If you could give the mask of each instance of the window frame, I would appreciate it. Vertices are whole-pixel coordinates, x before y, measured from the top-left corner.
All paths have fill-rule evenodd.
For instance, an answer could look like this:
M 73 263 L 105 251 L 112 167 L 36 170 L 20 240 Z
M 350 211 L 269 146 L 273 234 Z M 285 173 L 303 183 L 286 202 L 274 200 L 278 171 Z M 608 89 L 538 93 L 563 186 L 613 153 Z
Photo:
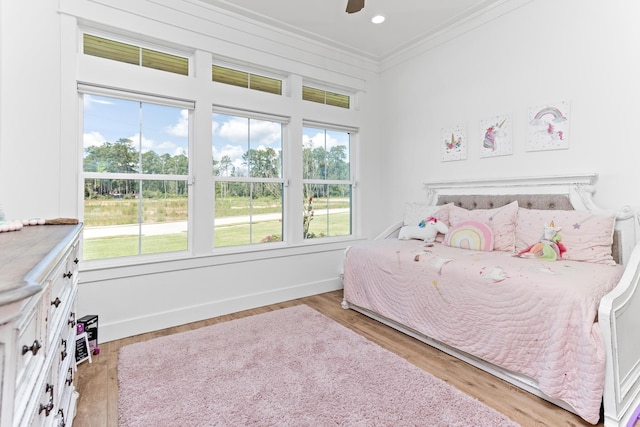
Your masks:
M 212 170 L 213 181 L 214 207 L 212 214 L 214 218 L 214 238 L 212 242 L 212 247 L 214 251 L 221 250 L 228 250 L 231 248 L 254 247 L 261 247 L 266 244 L 271 245 L 286 244 L 288 241 L 286 222 L 288 219 L 287 211 L 289 197 L 287 189 L 288 185 L 286 162 L 289 158 L 287 147 L 289 146 L 288 135 L 289 117 L 272 114 L 247 111 L 245 110 L 213 105 L 212 110 L 212 122 L 214 114 L 221 114 L 232 117 L 245 118 L 249 120 L 257 120 L 274 122 L 281 125 L 281 176 L 276 178 L 241 176 L 227 176 L 215 175 Z M 215 237 L 216 187 L 217 182 L 244 183 L 273 183 L 282 185 L 282 203 L 281 218 L 282 226 L 281 230 L 282 235 L 280 241 L 270 242 L 266 243 L 260 242 L 221 246 L 215 246 Z M 253 226 L 253 221 L 250 221 L 249 225 Z M 213 134 L 211 143 L 213 144 Z M 253 216 L 252 212 L 249 216 Z
M 345 180 L 338 179 L 304 178 L 304 175 L 301 176 L 301 187 L 306 184 L 315 185 L 350 185 L 350 200 L 349 213 L 350 233 L 347 235 L 333 235 L 310 238 L 304 237 L 304 242 L 315 241 L 315 240 L 322 241 L 329 239 L 352 238 L 356 236 L 356 232 L 354 229 L 354 223 L 355 207 L 357 199 L 356 191 L 357 187 L 356 182 L 356 168 L 358 129 L 353 127 L 335 125 L 307 120 L 303 120 L 302 124 L 303 134 L 305 128 L 321 129 L 327 131 L 344 132 L 349 134 L 349 179 Z M 303 201 L 306 201 L 303 190 Z M 304 141 L 302 141 L 300 146 L 304 146 Z
M 77 39 L 76 46 L 81 46 L 85 33 L 162 52 L 189 57 L 189 76 L 172 73 L 84 54 L 74 46 L 74 54 L 78 62 L 78 70 L 73 83 L 107 91 L 96 94 L 146 102 L 155 99 L 163 99 L 178 102 L 194 102 L 196 106 L 190 113 L 188 231 L 188 251 L 86 260 L 83 264 L 86 271 L 101 271 L 108 276 L 120 276 L 146 270 L 143 265 L 153 266 L 154 271 L 170 271 L 187 266 L 207 266 L 257 259 L 336 250 L 351 241 L 360 239 L 359 200 L 356 178 L 358 167 L 359 126 L 362 118 L 356 102 L 360 90 L 349 86 L 350 80 L 333 73 L 336 79 L 347 84 L 320 83 L 314 79 L 312 86 L 333 92 L 350 94 L 350 109 L 331 109 L 303 101 L 299 95 L 303 85 L 309 83 L 304 76 L 294 70 L 279 70 L 232 59 L 222 62 L 217 54 L 187 44 L 183 46 L 163 39 L 142 38 L 124 30 L 96 28 L 84 23 L 75 27 Z M 207 151 L 211 154 L 212 130 L 202 122 L 211 123 L 211 105 L 223 106 L 236 114 L 240 111 L 270 120 L 274 117 L 285 118 L 290 121 L 283 130 L 283 157 L 282 161 L 283 197 L 283 216 L 286 221 L 281 242 L 214 247 L 213 225 L 215 183 L 211 169 L 213 157 L 204 155 Z M 317 127 L 321 126 L 338 130 L 352 129 L 350 162 L 352 199 L 351 208 L 351 234 L 344 236 L 328 236 L 321 239 L 302 239 L 302 213 L 298 199 L 302 201 L 301 170 L 302 148 L 299 142 L 302 133 L 303 121 Z M 282 94 L 278 96 L 256 90 L 245 91 L 239 99 L 240 88 L 213 82 L 209 73 L 195 71 L 209 69 L 214 64 L 282 80 Z M 82 220 L 84 213 L 83 145 L 81 140 L 77 152 L 79 194 L 77 195 L 78 217 Z M 76 87 L 71 101 L 79 100 L 75 112 L 80 122 L 75 124 L 74 138 L 82 134 L 83 112 L 82 97 Z M 176 178 L 172 175 L 155 175 L 149 178 Z M 354 127 L 327 124 L 328 122 L 352 124 Z M 123 267 L 119 272 L 107 273 L 114 267 Z M 126 179 L 132 179 L 134 174 L 126 174 Z M 254 108 L 268 113 L 255 112 Z
M 91 95 L 114 98 L 129 101 L 183 109 L 187 109 L 189 118 L 188 131 L 188 154 L 189 166 L 187 175 L 177 174 L 164 174 L 136 172 L 127 173 L 117 172 L 84 172 L 84 145 L 81 141 L 80 166 L 79 171 L 80 205 L 84 216 L 84 193 L 85 179 L 121 180 L 138 181 L 141 185 L 145 181 L 165 181 L 169 182 L 180 181 L 186 183 L 187 193 L 187 246 L 186 250 L 151 253 L 141 253 L 130 255 L 91 259 L 85 260 L 91 263 L 108 263 L 129 264 L 130 260 L 145 259 L 152 257 L 168 257 L 191 253 L 193 245 L 193 233 L 192 229 L 193 217 L 193 193 L 192 188 L 195 181 L 192 163 L 192 156 L 194 141 L 194 130 L 193 119 L 195 111 L 195 102 L 141 93 L 79 83 L 77 88 L 80 116 L 80 133 L 83 134 L 84 112 L 84 96 Z M 143 227 L 145 223 L 138 220 L 137 227 Z

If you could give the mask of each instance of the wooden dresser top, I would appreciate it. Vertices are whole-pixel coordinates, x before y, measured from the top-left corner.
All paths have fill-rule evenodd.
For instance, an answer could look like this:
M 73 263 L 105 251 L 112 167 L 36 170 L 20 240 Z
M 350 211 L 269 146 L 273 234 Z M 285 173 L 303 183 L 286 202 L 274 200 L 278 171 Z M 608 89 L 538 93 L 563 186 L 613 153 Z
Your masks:
M 67 250 L 73 243 L 82 229 L 82 224 L 75 225 L 48 225 L 26 226 L 19 231 L 0 233 L 0 305 L 9 304 L 34 295 L 42 289 L 43 276 L 62 258 Z

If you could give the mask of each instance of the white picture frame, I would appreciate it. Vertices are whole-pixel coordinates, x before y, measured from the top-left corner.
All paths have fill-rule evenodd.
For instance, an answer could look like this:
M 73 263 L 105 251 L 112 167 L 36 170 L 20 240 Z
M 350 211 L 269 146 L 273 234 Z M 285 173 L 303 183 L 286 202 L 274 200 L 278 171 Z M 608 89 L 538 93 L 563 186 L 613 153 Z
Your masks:
M 568 149 L 569 145 L 570 106 L 568 101 L 562 101 L 553 103 L 538 105 L 529 108 L 528 121 L 528 135 L 526 151 L 536 151 Z
M 441 161 L 445 162 L 450 161 L 463 160 L 467 159 L 467 139 L 465 126 L 461 124 L 443 128 L 442 127 L 440 140 L 441 148 Z
M 510 155 L 513 155 L 512 130 L 512 118 L 510 114 L 499 114 L 480 121 L 479 149 L 481 158 Z

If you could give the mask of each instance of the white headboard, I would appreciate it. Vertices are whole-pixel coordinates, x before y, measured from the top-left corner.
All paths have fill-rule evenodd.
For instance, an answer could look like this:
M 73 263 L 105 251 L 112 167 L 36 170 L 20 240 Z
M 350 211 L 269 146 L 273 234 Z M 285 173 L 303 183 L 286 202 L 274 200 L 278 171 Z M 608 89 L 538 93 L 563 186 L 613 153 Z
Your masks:
M 568 175 L 495 179 L 436 181 L 425 182 L 424 186 L 427 193 L 427 202 L 434 205 L 439 204 L 452 203 L 468 209 L 485 209 L 502 206 L 516 200 L 521 207 L 533 209 L 568 209 L 581 210 L 597 213 L 615 214 L 617 219 L 613 251 L 615 259 L 622 264 L 626 263 L 636 243 L 635 216 L 631 206 L 625 206 L 619 209 L 604 209 L 594 203 L 592 197 L 595 192 L 595 184 L 597 180 L 597 174 L 581 174 L 577 175 Z

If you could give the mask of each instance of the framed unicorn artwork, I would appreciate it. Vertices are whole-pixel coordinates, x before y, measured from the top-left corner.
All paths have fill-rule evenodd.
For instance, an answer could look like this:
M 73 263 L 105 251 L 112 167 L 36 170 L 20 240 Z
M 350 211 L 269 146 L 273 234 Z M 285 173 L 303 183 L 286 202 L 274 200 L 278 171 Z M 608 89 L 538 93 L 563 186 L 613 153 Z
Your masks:
M 509 155 L 513 154 L 512 139 L 512 120 L 511 115 L 497 115 L 480 121 L 480 158 Z
M 463 160 L 467 159 L 467 141 L 465 127 L 462 125 L 456 125 L 442 129 L 440 142 L 441 146 L 441 161 L 448 161 Z
M 556 103 L 542 105 L 529 108 L 528 123 L 528 138 L 526 148 L 527 151 L 535 151 L 565 149 L 569 148 L 569 121 L 570 110 L 568 102 L 563 101 Z

